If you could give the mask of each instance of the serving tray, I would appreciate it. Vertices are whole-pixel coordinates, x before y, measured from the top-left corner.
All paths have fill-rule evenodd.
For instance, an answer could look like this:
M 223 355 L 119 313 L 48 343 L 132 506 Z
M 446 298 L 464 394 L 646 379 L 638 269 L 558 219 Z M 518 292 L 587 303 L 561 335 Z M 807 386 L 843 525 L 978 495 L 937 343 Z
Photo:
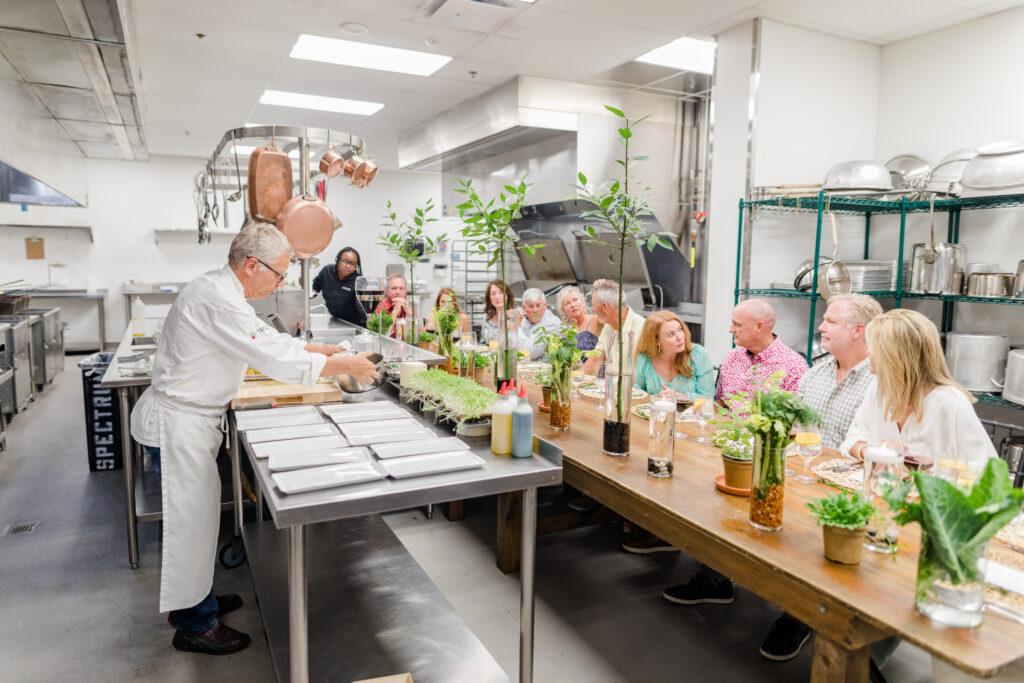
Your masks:
M 384 459 L 450 451 L 456 451 L 469 450 L 469 446 L 458 437 L 442 437 L 420 441 L 389 443 L 379 443 L 372 446 L 374 453 L 378 458 Z
M 386 475 L 371 461 L 361 462 L 273 473 L 271 476 L 279 490 L 285 494 L 292 494 L 351 485 L 383 479 Z
M 348 447 L 349 443 L 343 436 L 336 434 L 335 435 L 265 442 L 251 445 L 253 453 L 259 458 L 266 458 L 273 454 L 284 453 L 297 453 L 319 451 Z
M 322 422 L 318 424 L 312 424 L 249 430 L 244 433 L 250 444 L 310 437 L 337 435 L 339 430 L 331 423 Z
M 399 479 L 478 468 L 484 465 L 483 459 L 469 451 L 451 451 L 445 452 L 397 458 L 379 461 L 378 465 L 392 478 Z
M 343 464 L 368 461 L 369 457 L 368 449 L 361 447 L 313 451 L 291 453 L 277 453 L 271 454 L 268 460 L 268 467 L 272 472 L 287 471 L 312 467 Z
M 434 433 L 425 429 L 415 429 L 417 430 L 381 432 L 371 432 L 360 434 L 354 434 L 347 437 L 350 444 L 354 446 L 361 445 L 374 445 L 398 442 L 417 441 L 423 441 L 437 438 Z
M 247 431 L 255 429 L 322 423 L 323 419 L 314 406 L 298 406 L 294 407 L 288 407 L 235 412 L 235 421 L 239 431 Z

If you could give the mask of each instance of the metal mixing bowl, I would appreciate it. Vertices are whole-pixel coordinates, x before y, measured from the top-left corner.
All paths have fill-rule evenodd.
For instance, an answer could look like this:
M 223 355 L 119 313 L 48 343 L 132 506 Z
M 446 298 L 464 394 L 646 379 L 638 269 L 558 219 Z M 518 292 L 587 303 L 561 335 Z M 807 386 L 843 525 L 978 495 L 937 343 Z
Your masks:
M 1024 193 L 1024 143 L 1013 141 L 1004 141 L 979 147 L 976 156 L 965 165 L 961 179 L 962 193 L 964 197 Z
M 339 375 L 337 379 L 339 386 L 344 392 L 352 394 L 363 393 L 374 389 L 378 387 L 384 382 L 385 374 L 382 370 L 381 365 L 384 357 L 378 353 L 372 353 L 366 358 L 377 367 L 377 374 L 375 380 L 369 383 L 363 382 L 358 382 L 352 375 Z
M 889 172 L 893 187 L 897 189 L 917 190 L 924 186 L 928 180 L 932 170 L 927 161 L 915 155 L 905 154 L 891 158 L 885 165 Z
M 883 165 L 874 161 L 858 160 L 843 162 L 835 165 L 827 172 L 823 184 L 824 190 L 861 190 L 888 191 L 893 189 L 891 176 L 888 169 Z

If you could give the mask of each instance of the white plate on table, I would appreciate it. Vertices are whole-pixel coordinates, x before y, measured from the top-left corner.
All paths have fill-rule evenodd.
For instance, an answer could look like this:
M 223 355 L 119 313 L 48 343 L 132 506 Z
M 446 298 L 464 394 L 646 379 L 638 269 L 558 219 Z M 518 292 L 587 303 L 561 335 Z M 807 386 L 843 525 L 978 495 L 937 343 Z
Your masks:
M 484 465 L 483 459 L 469 451 L 450 451 L 445 452 L 411 456 L 380 461 L 378 465 L 392 478 L 399 479 L 478 468 Z
M 339 430 L 347 437 L 364 434 L 396 431 L 423 430 L 423 424 L 408 415 L 398 419 L 376 420 L 354 423 L 348 423 L 339 425 Z
M 322 423 L 323 419 L 314 406 L 296 406 L 290 407 L 244 411 L 235 411 L 235 417 L 237 428 L 241 431 L 245 431 L 268 428 Z
M 328 413 L 328 417 L 336 424 L 343 425 L 364 422 L 408 418 L 410 414 L 397 406 L 393 405 L 389 407 L 382 407 L 377 409 L 354 412 L 338 413 Z
M 350 403 L 331 403 L 321 404 L 319 407 L 322 412 L 328 415 L 339 414 L 351 414 L 379 410 L 383 408 L 393 407 L 397 407 L 392 401 L 384 400 L 370 401 Z
M 319 424 L 299 425 L 284 427 L 275 427 L 263 429 L 258 429 L 245 431 L 246 437 L 250 444 L 310 437 L 337 435 L 339 430 L 331 423 L 319 423 Z
M 458 437 L 442 437 L 423 441 L 403 442 L 373 445 L 373 450 L 378 458 L 384 459 L 450 451 L 458 451 L 469 450 L 469 446 Z
M 287 471 L 321 466 L 336 465 L 358 462 L 367 462 L 369 458 L 369 450 L 363 447 L 357 447 L 315 451 L 311 451 L 291 453 L 277 453 L 271 454 L 268 460 L 268 466 L 271 472 Z
M 398 442 L 417 441 L 423 441 L 436 438 L 434 433 L 425 429 L 416 429 L 418 430 L 380 432 L 376 432 L 361 434 L 356 434 L 348 437 L 349 443 L 354 446 L 361 445 L 373 445 Z
M 257 458 L 266 458 L 273 454 L 284 453 L 297 453 L 319 451 L 348 447 L 349 443 L 343 436 L 336 434 L 331 436 L 311 437 L 305 438 L 266 442 L 250 445 Z
M 383 479 L 386 475 L 371 461 L 319 467 L 273 473 L 271 476 L 279 490 L 285 494 L 292 494 L 351 485 Z

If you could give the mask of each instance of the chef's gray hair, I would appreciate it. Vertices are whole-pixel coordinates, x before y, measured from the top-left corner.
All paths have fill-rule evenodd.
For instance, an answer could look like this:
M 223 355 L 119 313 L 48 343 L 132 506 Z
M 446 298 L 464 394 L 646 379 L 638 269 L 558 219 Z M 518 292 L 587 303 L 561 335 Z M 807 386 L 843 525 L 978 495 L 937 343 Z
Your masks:
M 252 257 L 265 262 L 272 263 L 278 259 L 282 253 L 287 253 L 290 259 L 293 255 L 293 251 L 286 237 L 274 226 L 268 223 L 252 221 L 246 224 L 233 239 L 230 246 L 228 260 L 230 265 L 234 267 L 243 264 L 247 258 Z
M 591 295 L 593 303 L 602 302 L 614 307 L 618 305 L 619 297 L 619 285 L 614 281 L 607 279 L 598 279 L 593 284 Z
M 546 298 L 543 292 L 537 288 L 530 288 L 525 290 L 522 296 L 522 300 L 524 303 L 529 302 L 546 302 Z

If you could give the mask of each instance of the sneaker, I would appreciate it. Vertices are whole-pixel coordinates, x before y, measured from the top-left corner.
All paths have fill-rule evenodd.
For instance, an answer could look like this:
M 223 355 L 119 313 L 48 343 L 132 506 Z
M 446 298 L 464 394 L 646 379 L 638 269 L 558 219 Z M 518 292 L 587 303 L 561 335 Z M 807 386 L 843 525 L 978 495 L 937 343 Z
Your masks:
M 761 656 L 773 661 L 787 661 L 796 657 L 810 636 L 811 630 L 807 625 L 784 613 L 772 626 L 759 649 Z
M 598 506 L 598 503 L 594 500 L 585 495 L 581 495 L 568 500 L 568 506 L 569 508 L 576 511 L 585 512 L 590 510 Z
M 731 604 L 734 600 L 734 595 L 732 581 L 717 579 L 702 571 L 698 571 L 686 584 L 670 587 L 663 591 L 663 598 L 672 603 L 687 605 L 706 604 Z
M 656 536 L 650 534 L 642 537 L 629 540 L 622 543 L 622 549 L 627 552 L 637 554 L 648 554 L 662 552 L 679 552 L 679 550 Z

